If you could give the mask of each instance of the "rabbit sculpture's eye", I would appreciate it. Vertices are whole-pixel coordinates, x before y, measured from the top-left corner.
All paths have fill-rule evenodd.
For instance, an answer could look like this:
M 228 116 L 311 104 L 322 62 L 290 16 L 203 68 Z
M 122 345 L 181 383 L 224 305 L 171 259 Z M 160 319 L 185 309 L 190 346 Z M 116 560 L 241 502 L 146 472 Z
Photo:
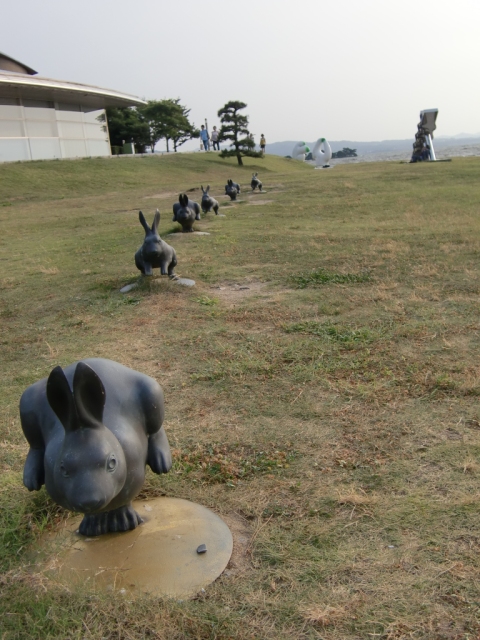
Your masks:
M 117 461 L 115 456 L 113 453 L 107 458 L 106 467 L 107 471 L 110 472 L 114 472 L 117 466 Z
M 69 477 L 69 475 L 67 471 L 63 462 L 60 463 L 60 468 L 61 474 L 65 477 Z

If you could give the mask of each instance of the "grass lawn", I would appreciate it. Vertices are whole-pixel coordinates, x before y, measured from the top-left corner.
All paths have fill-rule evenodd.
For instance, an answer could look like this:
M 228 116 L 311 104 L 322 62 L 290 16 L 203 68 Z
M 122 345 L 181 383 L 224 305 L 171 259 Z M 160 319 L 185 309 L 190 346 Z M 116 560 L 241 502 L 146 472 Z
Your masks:
M 0 638 L 137 639 L 397 639 L 470 640 L 480 638 L 480 510 L 479 314 L 480 310 L 480 158 L 456 159 L 452 163 L 339 165 L 327 172 L 277 157 L 246 161 L 243 168 L 212 153 L 140 158 L 89 159 L 0 165 L 0 315 L 1 321 L 0 472 Z M 54 368 L 87 357 L 107 357 L 157 378 L 166 395 L 166 430 L 176 459 L 172 473 L 160 478 L 149 472 L 142 496 L 170 495 L 198 502 L 221 514 L 235 531 L 236 548 L 229 570 L 196 599 L 182 602 L 67 589 L 28 566 L 29 550 L 41 534 L 69 516 L 41 492 L 30 495 L 21 482 L 27 447 L 19 423 L 18 400 L 24 389 Z M 220 197 L 222 218 L 210 213 L 194 226 L 211 235 L 174 234 L 165 239 L 177 249 L 177 274 L 197 281 L 191 290 L 156 275 L 125 295 L 118 290 L 139 277 L 132 257 L 144 238 L 137 211 L 142 210 L 150 224 L 157 206 L 161 213 L 161 236 L 178 230 L 170 211 L 181 190 L 198 200 L 201 185 L 210 184 L 213 197 L 221 196 L 228 177 L 244 186 L 237 204 Z M 249 193 L 250 176 L 257 170 L 266 193 Z

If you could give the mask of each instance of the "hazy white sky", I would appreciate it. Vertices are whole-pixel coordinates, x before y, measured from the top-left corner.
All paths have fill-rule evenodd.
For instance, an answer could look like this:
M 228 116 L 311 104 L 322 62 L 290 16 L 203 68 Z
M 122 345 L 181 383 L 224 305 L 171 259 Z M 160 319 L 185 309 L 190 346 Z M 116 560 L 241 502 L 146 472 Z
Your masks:
M 207 117 L 210 127 L 217 123 L 217 110 L 230 99 L 246 101 L 251 130 L 258 136 L 264 132 L 268 142 L 284 140 L 377 140 L 413 137 L 420 109 L 438 107 L 437 135 L 480 132 L 480 0 L 80 0 L 23 0 L 4 4 L 0 26 L 0 50 L 36 69 L 40 75 L 102 86 L 151 99 L 178 98 L 191 109 L 191 117 L 198 127 Z

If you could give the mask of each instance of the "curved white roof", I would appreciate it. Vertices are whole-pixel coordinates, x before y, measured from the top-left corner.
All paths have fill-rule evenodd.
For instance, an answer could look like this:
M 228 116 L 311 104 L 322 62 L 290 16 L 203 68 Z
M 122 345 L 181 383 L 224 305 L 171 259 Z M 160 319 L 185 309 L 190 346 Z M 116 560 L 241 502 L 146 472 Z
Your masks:
M 99 109 L 107 107 L 124 107 L 145 104 L 145 101 L 135 96 L 108 89 L 66 81 L 47 78 L 6 71 L 0 71 L 0 97 L 33 99 L 55 101 L 66 103 L 80 103 L 93 109 Z

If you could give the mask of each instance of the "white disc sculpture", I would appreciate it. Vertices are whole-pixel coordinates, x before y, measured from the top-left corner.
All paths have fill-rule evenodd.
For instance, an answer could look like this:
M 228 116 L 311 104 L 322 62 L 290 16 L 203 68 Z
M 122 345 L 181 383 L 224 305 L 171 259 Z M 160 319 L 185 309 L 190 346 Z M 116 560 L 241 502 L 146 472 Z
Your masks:
M 298 142 L 294 147 L 292 151 L 292 159 L 300 160 L 301 161 L 305 161 L 305 154 L 310 152 L 310 150 L 308 146 L 306 146 L 305 142 Z
M 316 162 L 316 168 L 326 168 L 330 166 L 328 163 L 332 157 L 332 151 L 330 146 L 328 142 L 325 138 L 321 138 L 317 140 L 311 155 Z

